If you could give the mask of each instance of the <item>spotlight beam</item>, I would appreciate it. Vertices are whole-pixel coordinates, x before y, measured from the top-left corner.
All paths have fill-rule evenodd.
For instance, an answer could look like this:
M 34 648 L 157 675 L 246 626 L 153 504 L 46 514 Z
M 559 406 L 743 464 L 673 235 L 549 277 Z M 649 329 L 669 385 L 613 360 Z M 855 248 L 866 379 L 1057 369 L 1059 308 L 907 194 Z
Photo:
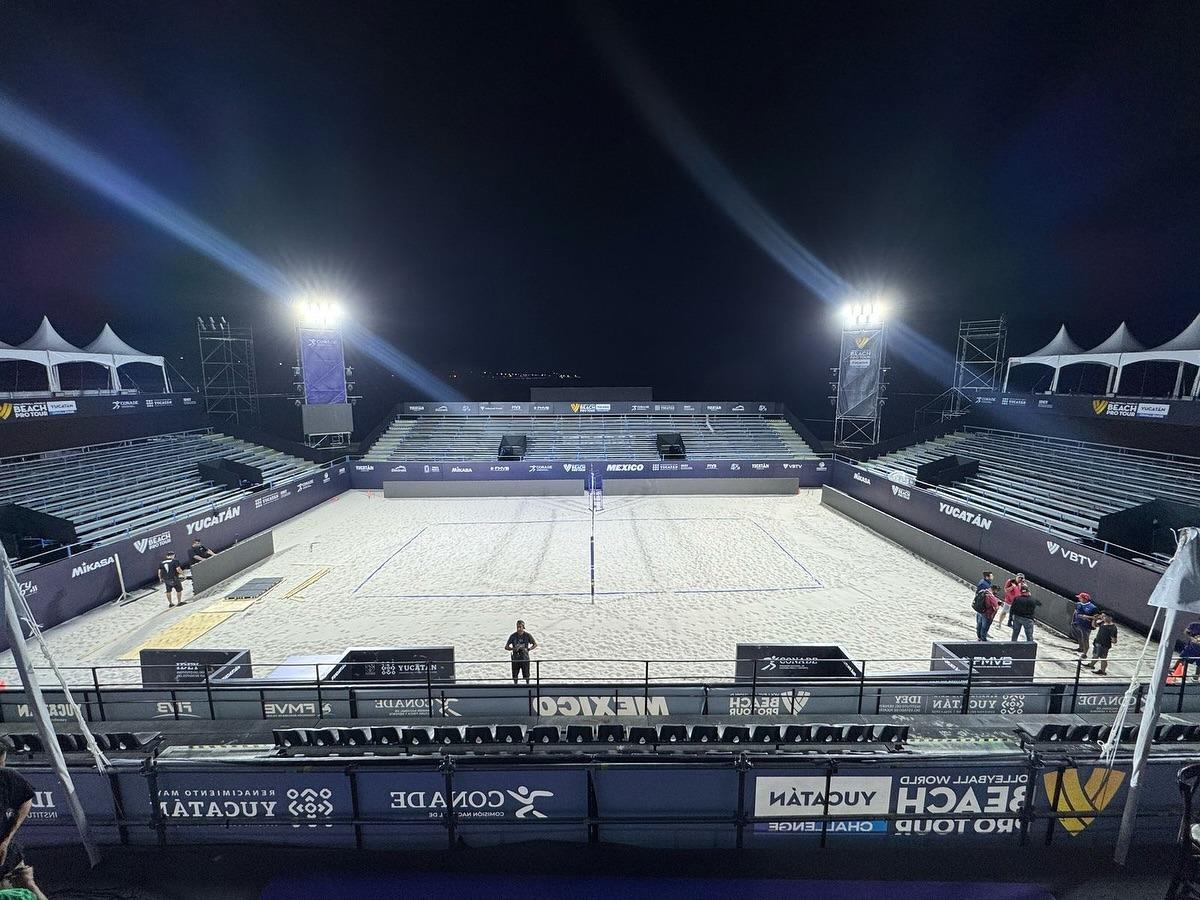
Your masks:
M 592 19 L 590 31 L 601 53 L 643 121 L 664 147 L 685 169 L 699 188 L 750 238 L 768 255 L 825 301 L 831 303 L 841 302 L 854 291 L 852 287 L 791 235 L 757 200 L 717 156 L 691 124 L 660 81 L 641 60 L 628 42 L 609 24 Z
M 110 161 L 46 122 L 0 90 L 0 136 L 62 173 L 88 187 L 115 204 L 175 238 L 279 301 L 288 304 L 299 288 L 282 271 L 258 257 L 221 232 L 188 212 Z M 460 400 L 461 395 L 388 342 L 361 327 L 346 329 L 346 334 L 356 346 L 384 367 L 434 399 Z

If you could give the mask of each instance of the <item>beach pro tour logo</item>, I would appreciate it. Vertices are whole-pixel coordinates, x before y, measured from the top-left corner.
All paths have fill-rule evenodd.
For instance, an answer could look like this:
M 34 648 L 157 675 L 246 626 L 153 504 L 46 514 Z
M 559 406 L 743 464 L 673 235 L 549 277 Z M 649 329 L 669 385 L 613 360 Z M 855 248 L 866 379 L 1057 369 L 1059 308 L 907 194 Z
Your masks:
M 11 417 L 13 410 L 13 405 L 7 402 L 5 403 L 0 403 L 0 421 L 7 420 Z
M 573 413 L 607 413 L 611 411 L 611 404 L 607 403 L 571 403 L 570 408 Z
M 893 495 L 906 501 L 911 500 L 911 491 L 896 484 L 892 484 L 891 488 Z
M 167 531 L 148 537 L 138 539 L 134 541 L 134 546 L 139 554 L 143 554 L 149 551 L 171 543 L 171 532 Z
M 1104 414 L 1109 405 L 1109 401 L 1106 399 L 1096 399 L 1092 401 L 1092 407 L 1095 414 L 1100 415 Z
M 1093 768 L 1085 783 L 1080 782 L 1079 768 L 1071 767 L 1059 772 L 1048 772 L 1043 775 L 1046 795 L 1054 810 L 1061 815 L 1058 820 L 1064 829 L 1072 836 L 1078 835 L 1093 822 L 1095 815 L 1106 809 L 1119 791 L 1125 779 L 1125 773 L 1101 768 Z
M 867 335 L 861 335 L 854 339 L 855 346 L 859 350 L 865 349 L 871 340 L 871 336 Z

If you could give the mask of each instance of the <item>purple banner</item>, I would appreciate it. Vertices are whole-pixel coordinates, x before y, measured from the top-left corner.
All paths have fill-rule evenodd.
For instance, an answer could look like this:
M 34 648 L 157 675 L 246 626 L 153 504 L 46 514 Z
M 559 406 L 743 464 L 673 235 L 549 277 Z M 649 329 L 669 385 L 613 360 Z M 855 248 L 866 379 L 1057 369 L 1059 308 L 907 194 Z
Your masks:
M 242 539 L 265 530 L 349 489 L 348 463 L 342 464 L 299 478 L 172 523 L 20 573 L 18 577 L 32 611 L 42 627 L 49 628 L 119 596 L 118 559 L 127 590 L 155 581 L 157 564 L 170 549 L 185 561 L 192 537 L 200 537 L 209 548 L 219 551 Z
M 723 478 L 796 477 L 802 487 L 820 486 L 825 483 L 832 462 L 826 460 L 784 461 L 745 460 L 695 461 L 644 461 L 532 462 L 525 461 L 495 462 L 474 460 L 458 462 L 359 461 L 352 464 L 351 487 L 358 489 L 380 489 L 385 481 L 540 480 L 584 480 L 591 472 L 606 478 Z
M 774 401 L 672 401 L 552 402 L 469 401 L 425 401 L 403 403 L 403 414 L 410 416 L 545 416 L 622 415 L 757 416 L 782 414 L 781 405 Z
M 1145 604 L 1160 574 L 1087 546 L 911 485 L 895 483 L 884 476 L 840 461 L 834 462 L 830 483 L 834 488 L 1000 566 L 1026 573 L 1033 581 L 1071 598 L 1080 591 L 1088 591 L 1100 606 L 1145 631 L 1150 627 L 1153 610 Z
M 333 330 L 302 328 L 299 331 L 300 359 L 303 376 L 306 404 L 343 404 L 347 402 L 344 351 L 341 332 Z

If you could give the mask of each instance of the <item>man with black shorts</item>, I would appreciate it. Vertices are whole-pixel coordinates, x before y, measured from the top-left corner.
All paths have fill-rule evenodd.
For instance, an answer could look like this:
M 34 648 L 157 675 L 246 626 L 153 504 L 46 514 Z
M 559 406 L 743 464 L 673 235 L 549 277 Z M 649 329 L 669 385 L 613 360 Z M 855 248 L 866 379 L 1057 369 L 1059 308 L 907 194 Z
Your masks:
M 31 810 L 35 793 L 31 785 L 22 775 L 6 766 L 8 752 L 13 746 L 10 739 L 0 735 L 0 815 L 4 816 L 0 822 L 0 889 L 20 888 L 31 892 L 37 900 L 47 899 L 34 882 L 33 868 L 25 861 L 21 848 L 12 840 Z
M 537 643 L 533 636 L 525 630 L 525 623 L 519 619 L 516 624 L 516 630 L 509 638 L 504 649 L 511 652 L 512 660 L 511 664 L 513 681 L 516 685 L 521 674 L 529 684 L 530 676 L 529 651 L 537 648 Z
M 176 560 L 174 552 L 167 552 L 165 559 L 158 565 L 158 580 L 165 586 L 169 609 L 182 604 L 182 581 L 184 570 L 180 563 Z M 176 602 L 171 602 L 171 596 L 173 590 L 176 595 Z

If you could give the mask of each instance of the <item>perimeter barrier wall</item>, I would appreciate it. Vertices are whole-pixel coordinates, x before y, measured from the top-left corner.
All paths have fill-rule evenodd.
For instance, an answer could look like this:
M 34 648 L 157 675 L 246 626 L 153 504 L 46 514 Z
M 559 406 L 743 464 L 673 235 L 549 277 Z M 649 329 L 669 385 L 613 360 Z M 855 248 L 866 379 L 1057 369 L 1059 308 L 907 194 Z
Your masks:
M 186 560 L 192 539 L 198 537 L 211 549 L 221 551 L 241 540 L 272 527 L 350 488 L 348 462 L 270 487 L 227 504 L 215 505 L 203 514 L 184 519 L 18 573 L 17 577 L 31 610 L 42 628 L 49 628 L 120 596 L 122 577 L 127 590 L 155 581 L 157 563 L 172 549 L 179 560 Z
M 1091 751 L 1013 750 L 968 755 L 896 753 L 795 755 L 719 750 L 703 756 L 538 754 L 507 758 L 454 756 L 222 760 L 157 759 L 117 761 L 105 775 L 81 766 L 71 772 L 96 839 L 101 843 L 147 845 L 254 843 L 377 849 L 455 848 L 534 840 L 669 847 L 806 849 L 876 845 L 884 839 L 928 850 L 986 850 L 1048 845 L 1088 854 L 1111 853 L 1130 779 L 1128 755 L 1107 771 Z M 1171 843 L 1178 827 L 1180 806 L 1175 773 L 1190 758 L 1182 753 L 1155 753 L 1145 773 L 1136 829 L 1138 845 Z M 36 790 L 35 804 L 21 835 L 26 844 L 70 843 L 78 840 L 59 782 L 47 768 L 19 766 Z

